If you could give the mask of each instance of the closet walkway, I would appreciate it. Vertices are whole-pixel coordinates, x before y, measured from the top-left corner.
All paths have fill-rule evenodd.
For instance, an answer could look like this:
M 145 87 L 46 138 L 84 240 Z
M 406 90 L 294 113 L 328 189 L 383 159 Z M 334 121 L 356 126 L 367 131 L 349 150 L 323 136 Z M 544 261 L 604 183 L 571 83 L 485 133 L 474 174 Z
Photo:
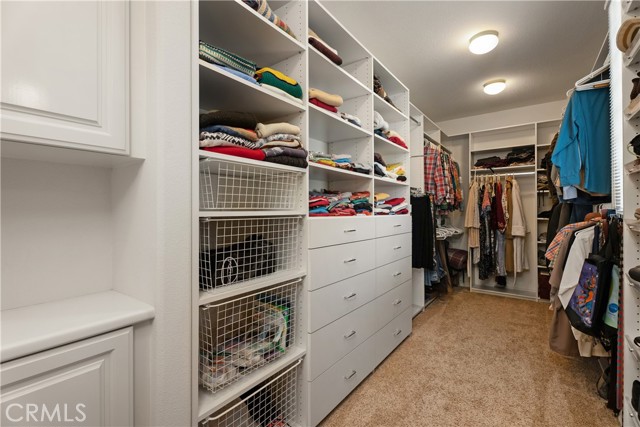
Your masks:
M 322 423 L 321 427 L 468 427 L 522 426 L 533 427 L 616 427 L 618 423 L 604 401 L 596 394 L 595 385 L 600 371 L 595 361 L 563 358 L 548 349 L 547 334 L 551 313 L 545 304 L 459 291 L 433 304 L 414 320 L 413 334 L 393 353 Z

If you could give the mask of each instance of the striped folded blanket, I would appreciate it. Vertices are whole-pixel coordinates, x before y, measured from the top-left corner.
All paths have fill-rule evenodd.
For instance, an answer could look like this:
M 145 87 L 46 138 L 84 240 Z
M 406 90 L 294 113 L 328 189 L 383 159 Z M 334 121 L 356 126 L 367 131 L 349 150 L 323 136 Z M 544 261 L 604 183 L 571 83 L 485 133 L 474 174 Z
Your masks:
M 295 35 L 291 30 L 287 24 L 275 14 L 268 4 L 267 0 L 243 0 L 246 4 L 255 10 L 275 25 L 280 29 L 288 34 L 295 39 L 297 39 Z
M 216 65 L 224 66 L 243 73 L 253 77 L 257 68 L 255 63 L 239 56 L 233 53 L 218 47 L 210 45 L 204 41 L 200 41 L 199 46 L 199 57 L 205 61 L 209 62 Z
M 200 132 L 199 145 L 201 147 L 231 146 L 238 146 L 253 149 L 259 148 L 258 143 L 241 137 L 228 134 L 224 132 Z

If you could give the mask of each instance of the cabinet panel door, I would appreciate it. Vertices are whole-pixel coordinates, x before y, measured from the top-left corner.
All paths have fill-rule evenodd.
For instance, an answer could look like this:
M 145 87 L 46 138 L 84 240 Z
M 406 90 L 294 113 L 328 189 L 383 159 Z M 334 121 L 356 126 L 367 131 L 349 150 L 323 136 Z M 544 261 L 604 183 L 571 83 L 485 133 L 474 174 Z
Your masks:
M 128 61 L 129 26 L 128 1 L 93 0 L 85 1 L 1 2 L 1 37 L 2 59 L 1 74 L 2 135 L 4 139 L 95 151 L 123 154 L 128 154 Z
M 54 426 L 65 425 L 88 426 L 129 426 L 133 424 L 133 412 L 132 329 L 128 328 L 5 363 L 0 366 L 1 385 L 0 390 L 1 425 L 12 426 Z

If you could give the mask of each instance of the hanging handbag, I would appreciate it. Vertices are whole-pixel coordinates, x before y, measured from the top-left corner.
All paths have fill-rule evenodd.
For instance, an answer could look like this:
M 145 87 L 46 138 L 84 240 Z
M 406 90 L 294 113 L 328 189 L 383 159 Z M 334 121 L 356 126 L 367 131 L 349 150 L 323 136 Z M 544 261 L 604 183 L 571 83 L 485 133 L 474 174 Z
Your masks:
M 611 275 L 613 264 L 611 253 L 611 240 L 609 237 L 599 254 L 592 254 L 584 261 L 578 283 L 566 308 L 567 315 L 572 326 L 576 329 L 588 335 L 598 337 L 603 324 L 603 316 L 606 310 L 606 305 L 609 299 L 609 293 L 611 282 Z M 613 235 L 616 230 L 611 230 Z

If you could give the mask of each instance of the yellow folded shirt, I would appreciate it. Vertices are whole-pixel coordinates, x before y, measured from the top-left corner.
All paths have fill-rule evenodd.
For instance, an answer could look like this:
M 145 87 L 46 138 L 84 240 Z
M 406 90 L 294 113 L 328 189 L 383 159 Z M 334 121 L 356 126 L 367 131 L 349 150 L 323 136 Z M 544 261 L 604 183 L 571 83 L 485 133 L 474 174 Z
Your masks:
M 343 99 L 340 95 L 334 94 L 330 94 L 321 90 L 313 88 L 309 88 L 309 98 L 315 98 L 324 103 L 334 107 L 340 107 L 343 103 Z
M 374 201 L 377 202 L 383 200 L 384 200 L 390 197 L 390 195 L 386 193 L 376 193 L 374 196 Z
M 256 71 L 255 75 L 260 75 L 265 72 L 269 72 L 275 76 L 276 78 L 294 86 L 298 84 L 298 82 L 290 77 L 274 69 L 268 67 L 264 67 Z

